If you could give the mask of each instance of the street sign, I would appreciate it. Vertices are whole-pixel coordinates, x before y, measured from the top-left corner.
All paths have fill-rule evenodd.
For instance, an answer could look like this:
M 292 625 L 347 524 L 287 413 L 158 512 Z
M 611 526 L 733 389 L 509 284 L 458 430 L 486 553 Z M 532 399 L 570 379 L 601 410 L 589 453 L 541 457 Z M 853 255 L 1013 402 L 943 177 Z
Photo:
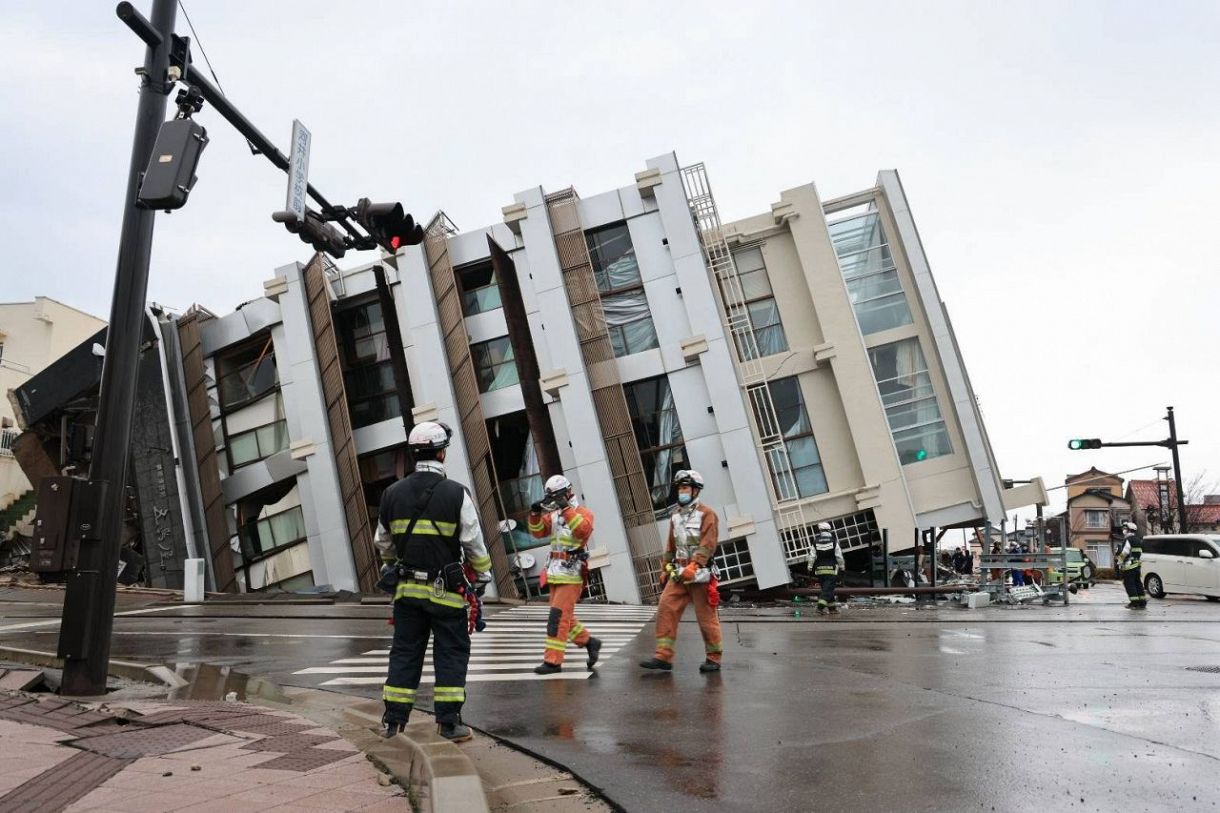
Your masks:
M 311 135 L 308 129 L 298 120 L 294 120 L 289 165 L 286 204 L 285 209 L 296 214 L 298 222 L 304 223 L 308 182 L 308 170 Z

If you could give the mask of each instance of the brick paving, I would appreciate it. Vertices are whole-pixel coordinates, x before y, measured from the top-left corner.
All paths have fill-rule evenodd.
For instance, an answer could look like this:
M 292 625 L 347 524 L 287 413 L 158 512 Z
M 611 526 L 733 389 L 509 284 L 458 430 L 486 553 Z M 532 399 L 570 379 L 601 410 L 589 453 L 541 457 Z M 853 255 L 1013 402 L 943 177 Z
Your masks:
M 243 703 L 134 702 L 113 708 L 97 704 L 77 704 L 52 696 L 0 691 L 0 813 L 36 813 L 203 811 L 346 811 L 368 813 L 408 812 L 412 809 L 400 787 L 379 785 L 375 768 L 348 741 L 302 717 Z

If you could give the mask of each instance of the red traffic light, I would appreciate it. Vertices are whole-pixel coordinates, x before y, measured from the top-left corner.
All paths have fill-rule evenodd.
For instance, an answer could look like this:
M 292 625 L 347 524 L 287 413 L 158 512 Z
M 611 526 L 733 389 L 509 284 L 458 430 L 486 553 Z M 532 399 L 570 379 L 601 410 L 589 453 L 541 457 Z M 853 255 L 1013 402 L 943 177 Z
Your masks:
M 366 198 L 358 200 L 355 212 L 356 219 L 375 241 L 379 246 L 394 254 L 402 245 L 415 245 L 423 242 L 424 234 L 422 226 L 416 223 L 412 215 L 405 213 L 401 203 L 396 202 L 384 203 L 373 203 Z

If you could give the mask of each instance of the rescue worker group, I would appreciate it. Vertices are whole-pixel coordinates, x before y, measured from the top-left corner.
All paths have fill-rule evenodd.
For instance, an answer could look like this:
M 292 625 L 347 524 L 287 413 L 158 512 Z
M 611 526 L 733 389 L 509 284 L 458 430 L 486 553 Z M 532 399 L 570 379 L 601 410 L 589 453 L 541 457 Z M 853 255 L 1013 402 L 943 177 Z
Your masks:
M 464 486 L 446 478 L 444 459 L 453 431 L 439 421 L 424 421 L 413 428 L 407 440 L 416 462 L 414 471 L 388 488 L 380 501 L 378 526 L 374 541 L 383 562 L 378 588 L 393 596 L 393 639 L 383 692 L 385 737 L 393 737 L 406 725 L 415 702 L 430 636 L 433 642 L 433 704 L 439 735 L 456 742 L 470 740 L 473 732 L 461 720 L 472 632 L 483 627 L 481 597 L 490 579 L 491 561 L 483 538 L 474 501 Z M 716 512 L 699 499 L 705 482 L 696 470 L 679 470 L 674 477 L 678 504 L 672 509 L 660 578 L 663 587 L 656 616 L 656 645 L 653 657 L 638 664 L 647 671 L 672 671 L 679 622 L 688 605 L 692 604 L 706 650 L 700 673 L 720 672 L 723 649 L 718 613 L 719 596 L 713 559 L 720 524 Z M 576 618 L 576 607 L 588 577 L 588 547 L 594 528 L 594 513 L 577 501 L 571 481 L 557 474 L 545 482 L 543 499 L 532 504 L 527 528 L 534 538 L 549 540 L 549 559 L 539 582 L 548 589 L 550 606 L 542 661 L 533 671 L 541 676 L 560 673 L 570 646 L 585 650 L 585 668 L 594 670 L 602 644 Z M 843 565 L 843 554 L 827 523 L 819 523 L 812 556 L 814 573 L 821 583 L 818 613 L 838 613 L 833 597 L 836 578 Z

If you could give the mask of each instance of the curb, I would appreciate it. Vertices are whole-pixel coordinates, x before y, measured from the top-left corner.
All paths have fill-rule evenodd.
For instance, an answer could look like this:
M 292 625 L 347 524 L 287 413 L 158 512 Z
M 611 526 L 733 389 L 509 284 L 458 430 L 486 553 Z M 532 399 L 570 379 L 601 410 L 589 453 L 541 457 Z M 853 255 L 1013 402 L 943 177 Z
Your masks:
M 139 682 L 159 684 L 171 689 L 176 689 L 185 686 L 187 682 L 165 665 L 153 665 L 112 659 L 109 663 L 109 675 Z M 7 646 L 0 646 L 0 657 L 47 668 L 63 669 L 63 660 L 52 653 Z
M 406 725 L 402 733 L 391 739 L 378 739 L 367 748 L 366 754 L 393 776 L 396 782 L 405 788 L 422 787 L 427 789 L 429 809 L 434 813 L 486 813 L 489 809 L 481 779 L 473 763 L 458 746 L 437 734 L 433 723 L 419 722 Z M 343 715 L 348 721 L 363 729 L 381 729 L 382 705 L 375 701 L 364 701 L 344 709 Z

